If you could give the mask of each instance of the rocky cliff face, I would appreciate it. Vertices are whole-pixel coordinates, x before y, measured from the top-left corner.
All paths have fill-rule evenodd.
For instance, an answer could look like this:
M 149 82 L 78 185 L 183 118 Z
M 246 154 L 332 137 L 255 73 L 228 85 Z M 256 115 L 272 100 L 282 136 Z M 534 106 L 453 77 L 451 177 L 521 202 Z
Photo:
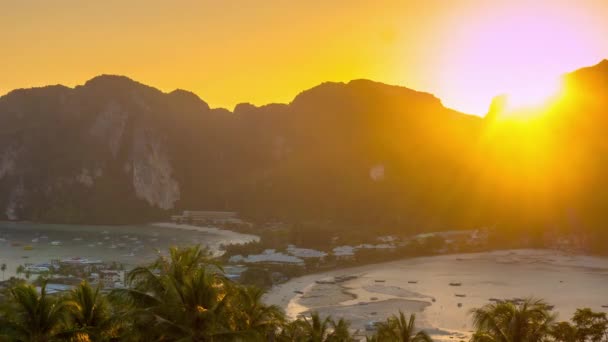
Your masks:
M 430 128 L 439 123 L 442 128 L 459 134 L 454 143 L 464 148 L 469 144 L 468 137 L 480 120 L 445 109 L 439 100 L 428 94 L 363 80 L 347 83 L 327 83 L 298 95 L 291 104 L 257 107 L 247 104 L 238 105 L 233 112 L 211 108 L 192 93 L 180 90 L 167 94 L 120 76 L 101 76 L 73 89 L 59 86 L 14 91 L 0 99 L 0 205 L 4 218 L 72 222 L 121 222 L 150 219 L 183 208 L 233 209 L 264 216 L 325 215 L 335 210 L 347 211 L 351 201 L 358 206 L 368 206 L 378 188 L 369 177 L 370 170 L 381 165 L 387 176 L 397 178 L 398 169 L 405 167 L 400 160 L 419 158 L 420 163 L 432 158 L 413 145 L 429 143 L 440 145 L 433 155 L 449 159 L 449 144 Z M 355 196 L 344 201 L 341 196 Z
M 135 219 L 135 215 L 128 214 L 128 210 L 135 209 L 145 218 L 157 211 L 173 209 L 180 196 L 180 186 L 174 176 L 163 123 L 155 120 L 168 111 L 164 100 L 168 95 L 122 77 L 101 76 L 76 89 L 53 87 L 14 91 L 0 99 L 0 191 L 0 204 L 7 219 L 26 219 L 60 221 L 87 221 L 116 222 Z
M 166 93 L 120 76 L 99 76 L 74 89 L 58 86 L 14 91 L 0 98 L 0 218 L 68 222 L 111 223 L 152 220 L 182 209 L 236 210 L 249 217 L 301 220 L 311 218 L 399 227 L 436 228 L 490 225 L 506 221 L 519 225 L 524 221 L 543 226 L 566 226 L 585 217 L 585 225 L 596 225 L 606 217 L 608 198 L 594 190 L 608 185 L 604 128 L 608 81 L 608 61 L 567 75 L 568 96 L 545 110 L 547 119 L 542 129 L 498 128 L 496 112 L 483 119 L 446 109 L 434 95 L 359 79 L 348 83 L 325 83 L 299 94 L 291 103 L 262 106 L 240 104 L 232 111 L 211 108 L 194 94 L 182 90 Z M 550 155 L 533 146 L 541 141 Z M 564 172 L 573 167 L 585 172 Z

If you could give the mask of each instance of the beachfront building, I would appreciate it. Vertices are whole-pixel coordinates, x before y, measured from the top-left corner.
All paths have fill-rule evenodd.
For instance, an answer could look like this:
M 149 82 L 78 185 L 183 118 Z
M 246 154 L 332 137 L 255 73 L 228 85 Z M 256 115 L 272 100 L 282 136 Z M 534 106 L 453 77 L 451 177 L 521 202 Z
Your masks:
M 105 288 L 121 288 L 125 286 L 125 270 L 101 270 L 99 273 L 99 281 L 103 286 Z
M 296 257 L 301 258 L 316 258 L 323 259 L 327 254 L 328 253 L 312 249 L 303 248 L 299 248 L 294 245 L 288 245 L 287 248 L 287 253 Z
M 238 280 L 243 272 L 247 270 L 247 269 L 248 268 L 243 265 L 226 265 L 228 266 L 224 266 L 224 271 L 227 278 L 231 280 Z
M 350 260 L 354 259 L 355 253 L 355 247 L 346 245 L 342 246 L 334 247 L 332 251 L 337 260 Z
M 236 212 L 226 211 L 183 211 L 182 215 L 175 215 L 171 216 L 171 220 L 175 223 L 182 224 L 220 224 L 234 222 L 240 222 L 240 221 Z
M 231 256 L 229 260 L 230 263 L 259 263 L 282 264 L 292 264 L 303 265 L 305 260 L 294 256 L 278 252 L 274 249 L 265 249 L 261 254 L 249 255 L 248 256 L 238 255 Z

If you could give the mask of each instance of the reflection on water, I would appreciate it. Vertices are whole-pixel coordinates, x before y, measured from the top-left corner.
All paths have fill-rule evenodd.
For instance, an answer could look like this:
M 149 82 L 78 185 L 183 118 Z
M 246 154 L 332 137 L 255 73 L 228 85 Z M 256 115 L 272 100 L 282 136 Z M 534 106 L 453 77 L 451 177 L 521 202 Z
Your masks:
M 99 259 L 105 262 L 111 262 L 115 261 L 130 266 L 149 262 L 155 259 L 158 251 L 166 251 L 169 246 L 189 246 L 199 244 L 208 246 L 212 249 L 217 249 L 220 243 L 225 242 L 225 238 L 215 233 L 180 229 L 171 229 L 150 225 L 103 226 L 44 224 L 5 222 L 0 222 L 0 263 L 7 263 L 6 277 L 14 276 L 18 265 L 26 263 L 43 263 L 51 260 L 78 257 L 93 259 Z

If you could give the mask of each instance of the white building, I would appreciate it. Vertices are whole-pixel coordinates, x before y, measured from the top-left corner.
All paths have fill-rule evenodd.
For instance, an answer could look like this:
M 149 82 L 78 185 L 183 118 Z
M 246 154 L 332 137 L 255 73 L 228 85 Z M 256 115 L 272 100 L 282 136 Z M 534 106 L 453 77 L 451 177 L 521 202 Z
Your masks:
M 261 254 L 249 255 L 245 257 L 241 255 L 235 255 L 229 258 L 229 262 L 234 263 L 244 262 L 245 263 L 284 263 L 297 264 L 301 265 L 305 262 L 300 258 L 282 253 L 278 252 L 273 249 L 266 249 Z
M 299 248 L 294 245 L 288 245 L 287 249 L 287 253 L 296 257 L 301 258 L 321 258 L 326 257 L 327 253 L 313 249 Z
M 99 273 L 99 280 L 104 288 L 120 288 L 125 286 L 125 270 L 101 270 Z

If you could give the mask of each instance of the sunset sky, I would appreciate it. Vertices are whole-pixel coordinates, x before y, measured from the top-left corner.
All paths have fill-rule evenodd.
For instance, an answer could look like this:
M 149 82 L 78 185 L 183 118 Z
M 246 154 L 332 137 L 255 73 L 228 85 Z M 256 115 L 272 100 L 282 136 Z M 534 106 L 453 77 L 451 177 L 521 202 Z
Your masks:
M 165 91 L 181 88 L 193 91 L 213 107 L 233 108 L 238 102 L 249 102 L 259 105 L 272 102 L 289 102 L 299 92 L 325 81 L 343 81 L 364 78 L 430 92 L 441 98 L 446 106 L 468 113 L 484 115 L 493 96 L 502 93 L 521 94 L 525 97 L 542 97 L 552 88 L 560 74 L 584 66 L 595 64 L 608 56 L 608 0 L 489 1 L 478 0 L 376 1 L 273 1 L 269 0 L 207 1 L 106 0 L 102 1 L 25 0 L 0 2 L 0 40 L 2 56 L 0 66 L 0 94 L 19 88 L 59 83 L 74 86 L 102 73 L 125 75 Z

